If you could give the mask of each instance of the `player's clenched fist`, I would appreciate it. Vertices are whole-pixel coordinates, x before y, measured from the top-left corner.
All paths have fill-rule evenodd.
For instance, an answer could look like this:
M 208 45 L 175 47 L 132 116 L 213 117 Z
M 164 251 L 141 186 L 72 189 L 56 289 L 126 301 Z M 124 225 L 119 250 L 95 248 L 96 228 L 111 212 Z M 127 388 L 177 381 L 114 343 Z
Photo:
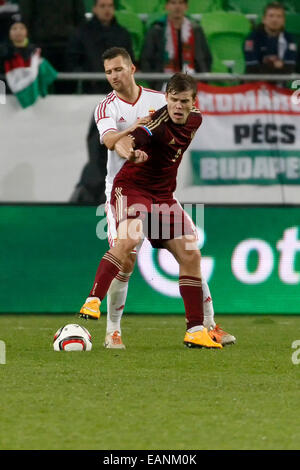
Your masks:
M 139 149 L 134 149 L 135 143 L 135 139 L 130 135 L 123 137 L 119 140 L 117 142 L 115 146 L 115 149 L 119 155 L 120 156 L 132 162 L 137 164 L 145 162 L 148 158 L 148 155 L 143 151 Z
M 128 158 L 128 160 L 136 164 L 142 163 L 146 161 L 148 159 L 148 155 L 143 151 L 138 149 L 137 150 L 131 149 L 131 152 Z

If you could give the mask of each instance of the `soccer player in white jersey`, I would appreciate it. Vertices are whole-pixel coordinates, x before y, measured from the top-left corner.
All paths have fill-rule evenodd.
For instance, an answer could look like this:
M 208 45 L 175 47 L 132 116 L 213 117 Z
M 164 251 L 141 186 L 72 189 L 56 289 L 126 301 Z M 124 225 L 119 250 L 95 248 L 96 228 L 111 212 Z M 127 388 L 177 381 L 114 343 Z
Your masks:
M 114 178 L 125 162 L 114 149 L 118 140 L 132 132 L 137 126 L 148 122 L 151 113 L 165 106 L 166 102 L 164 93 L 159 92 L 142 87 L 136 84 L 134 74 L 136 69 L 127 51 L 123 48 L 114 47 L 105 51 L 103 55 L 104 67 L 107 79 L 113 89 L 95 109 L 95 120 L 99 131 L 101 143 L 105 144 L 108 149 L 108 157 L 106 183 L 106 197 L 107 201 L 106 210 L 108 226 L 108 241 L 112 248 L 117 235 L 114 217 L 110 207 L 111 190 Z M 126 300 L 129 280 L 135 264 L 136 252 L 133 252 L 111 284 L 107 296 L 107 327 L 104 345 L 106 348 L 119 349 L 125 349 L 121 336 L 121 320 Z M 225 332 L 214 321 L 214 314 L 211 296 L 206 280 L 202 279 L 204 306 L 204 325 L 209 330 L 212 338 L 223 345 L 235 342 L 235 337 Z M 94 297 L 92 290 L 80 311 L 80 315 L 84 318 L 98 319 L 100 315 L 99 306 L 100 302 L 98 298 Z

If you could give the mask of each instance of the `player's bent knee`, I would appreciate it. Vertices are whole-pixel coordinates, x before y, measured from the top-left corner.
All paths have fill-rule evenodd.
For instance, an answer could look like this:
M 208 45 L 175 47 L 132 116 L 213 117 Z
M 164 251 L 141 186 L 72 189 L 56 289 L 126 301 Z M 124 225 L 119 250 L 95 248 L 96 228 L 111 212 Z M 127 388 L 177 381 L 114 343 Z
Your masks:
M 185 250 L 182 254 L 182 263 L 190 265 L 199 265 L 201 261 L 201 255 L 199 250 Z
M 116 248 L 124 254 L 124 258 L 126 255 L 126 261 L 124 260 L 123 264 L 126 263 L 132 252 L 136 247 L 138 245 L 139 241 L 134 240 L 130 238 L 126 238 L 128 239 L 122 239 L 117 241 Z
M 127 256 L 126 261 L 123 262 L 122 267 L 122 272 L 126 273 L 130 273 L 133 271 L 136 259 L 136 255 L 135 253 L 131 253 Z

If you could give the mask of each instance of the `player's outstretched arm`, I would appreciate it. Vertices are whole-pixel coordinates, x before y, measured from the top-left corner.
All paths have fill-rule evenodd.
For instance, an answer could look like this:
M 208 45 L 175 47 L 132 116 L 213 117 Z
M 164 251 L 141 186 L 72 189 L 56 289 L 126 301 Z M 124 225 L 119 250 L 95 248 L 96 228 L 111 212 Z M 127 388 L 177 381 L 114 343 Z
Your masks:
M 123 158 L 125 158 L 130 161 L 137 164 L 145 161 L 148 159 L 148 155 L 143 151 L 138 149 L 134 149 L 134 139 L 132 136 L 128 135 L 118 140 L 115 146 L 115 149 L 119 155 Z
M 123 131 L 115 131 L 107 132 L 103 138 L 103 142 L 108 149 L 110 150 L 114 150 L 117 142 L 121 139 L 129 134 L 135 130 L 138 126 L 147 124 L 150 120 L 151 119 L 150 115 L 145 117 L 137 119 L 134 124 Z

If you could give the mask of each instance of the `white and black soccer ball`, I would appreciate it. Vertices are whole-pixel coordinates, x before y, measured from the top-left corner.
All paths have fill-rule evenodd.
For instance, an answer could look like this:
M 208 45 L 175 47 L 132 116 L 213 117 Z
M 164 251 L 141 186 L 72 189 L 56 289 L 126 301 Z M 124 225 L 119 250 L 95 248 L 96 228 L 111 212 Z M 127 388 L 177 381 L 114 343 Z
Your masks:
M 88 330 L 84 327 L 80 325 L 76 324 L 67 324 L 59 329 L 54 335 L 53 344 L 54 351 L 90 351 L 92 348 L 92 343 L 91 336 Z

